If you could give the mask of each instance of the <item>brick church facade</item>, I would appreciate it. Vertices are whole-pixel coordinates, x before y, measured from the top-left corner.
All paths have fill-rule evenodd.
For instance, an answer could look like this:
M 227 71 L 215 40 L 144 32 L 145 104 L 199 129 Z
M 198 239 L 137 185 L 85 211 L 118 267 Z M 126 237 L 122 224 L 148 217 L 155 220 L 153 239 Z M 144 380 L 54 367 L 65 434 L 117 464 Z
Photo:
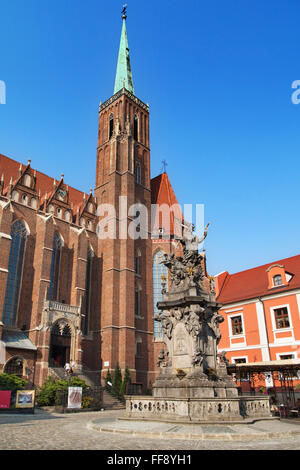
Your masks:
M 95 190 L 84 193 L 68 185 L 62 174 L 60 180 L 46 175 L 32 168 L 31 161 L 24 164 L 0 154 L 0 371 L 17 373 L 40 386 L 55 367 L 63 367 L 66 361 L 75 360 L 77 372 L 104 379 L 108 369 L 113 370 L 118 362 L 123 371 L 128 365 L 132 382 L 142 384 L 144 391 L 151 386 L 157 373 L 156 360 L 162 345 L 161 327 L 153 318 L 161 294 L 162 282 L 168 282 L 168 271 L 160 262 L 164 254 L 174 253 L 178 246 L 175 240 L 174 217 L 170 219 L 170 224 L 158 223 L 158 230 L 153 232 L 150 217 L 143 229 L 147 235 L 134 239 L 126 235 L 138 214 L 133 214 L 129 209 L 135 204 L 139 204 L 151 213 L 151 204 L 172 206 L 177 200 L 166 172 L 150 179 L 149 107 L 135 96 L 133 85 L 124 14 L 114 93 L 112 97 L 100 105 L 95 183 Z M 99 236 L 99 225 L 108 218 L 115 228 L 114 237 Z M 110 205 L 116 209 L 110 220 L 106 209 Z

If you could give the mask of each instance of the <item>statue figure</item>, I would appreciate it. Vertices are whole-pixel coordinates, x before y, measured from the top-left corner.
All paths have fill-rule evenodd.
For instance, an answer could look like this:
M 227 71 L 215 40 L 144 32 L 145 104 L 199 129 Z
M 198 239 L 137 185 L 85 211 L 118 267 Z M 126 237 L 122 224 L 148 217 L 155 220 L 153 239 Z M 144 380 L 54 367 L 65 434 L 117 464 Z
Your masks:
M 168 311 L 164 311 L 158 316 L 159 322 L 160 320 L 162 324 L 162 328 L 163 334 L 165 334 L 169 340 L 172 336 L 173 325 L 172 321 L 170 319 L 170 314 Z
M 222 352 L 218 354 L 219 359 L 220 357 L 220 362 L 221 364 L 225 364 L 225 365 L 229 364 L 229 360 L 226 357 L 226 353 L 227 352 L 223 351 Z
M 161 367 L 161 365 L 165 360 L 165 354 L 164 350 L 160 350 L 159 356 L 158 357 L 157 366 L 160 367 Z

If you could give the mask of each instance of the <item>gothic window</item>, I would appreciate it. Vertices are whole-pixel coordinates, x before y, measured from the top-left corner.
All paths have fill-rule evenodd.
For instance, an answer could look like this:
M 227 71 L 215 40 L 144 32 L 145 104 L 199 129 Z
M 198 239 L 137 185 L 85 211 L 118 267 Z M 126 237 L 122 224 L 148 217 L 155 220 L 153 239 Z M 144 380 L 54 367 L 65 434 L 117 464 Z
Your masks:
M 53 247 L 51 264 L 50 273 L 50 284 L 49 289 L 48 296 L 50 300 L 57 300 L 58 298 L 59 277 L 59 273 L 61 256 L 61 252 L 63 244 L 62 239 L 59 234 L 55 232 L 53 240 Z
M 138 118 L 136 114 L 134 116 L 134 140 L 137 141 L 138 141 Z
M 14 201 L 18 201 L 19 199 L 19 195 L 17 191 L 13 191 L 12 194 L 12 200 Z
M 23 359 L 19 357 L 15 357 L 8 361 L 6 365 L 5 364 L 4 372 L 7 374 L 13 374 L 18 376 L 21 377 L 23 376 Z
M 114 128 L 114 118 L 113 114 L 110 114 L 109 125 L 109 140 L 112 137 Z
M 135 316 L 140 317 L 141 315 L 141 293 L 138 287 L 136 287 L 135 292 Z
M 141 182 L 141 167 L 139 163 L 138 164 L 137 162 L 135 171 L 136 179 L 136 183 L 140 184 Z
M 65 325 L 62 331 L 61 335 L 66 337 L 70 337 L 72 336 L 71 333 L 71 329 L 69 325 Z
M 167 289 L 168 281 L 168 271 L 166 266 L 160 263 L 164 257 L 164 253 L 161 251 L 157 251 L 153 257 L 153 304 L 154 316 L 159 313 L 157 306 L 157 302 L 162 300 L 162 290 L 163 286 L 162 283 L 165 282 Z M 154 321 L 154 338 L 162 338 L 162 328 L 160 322 Z
M 90 311 L 91 295 L 91 283 L 92 265 L 92 261 L 94 254 L 94 253 L 91 247 L 89 245 L 87 255 L 86 275 L 85 296 L 85 308 L 84 329 L 84 335 L 88 334 L 89 326 L 89 315 Z
M 24 185 L 28 187 L 32 186 L 31 185 L 31 178 L 29 174 L 27 174 L 24 176 L 23 183 Z
M 8 273 L 3 311 L 3 324 L 14 326 L 15 325 L 18 311 L 19 300 L 21 288 L 23 270 L 25 251 L 26 241 L 28 234 L 24 222 L 18 219 L 13 225 L 11 231 L 11 243 L 8 266 Z
M 141 253 L 139 249 L 137 249 L 135 253 L 134 265 L 135 273 L 136 274 L 140 274 L 140 272 L 141 264 L 140 266 Z
M 283 284 L 281 275 L 275 275 L 273 278 L 273 285 L 275 286 L 279 286 Z

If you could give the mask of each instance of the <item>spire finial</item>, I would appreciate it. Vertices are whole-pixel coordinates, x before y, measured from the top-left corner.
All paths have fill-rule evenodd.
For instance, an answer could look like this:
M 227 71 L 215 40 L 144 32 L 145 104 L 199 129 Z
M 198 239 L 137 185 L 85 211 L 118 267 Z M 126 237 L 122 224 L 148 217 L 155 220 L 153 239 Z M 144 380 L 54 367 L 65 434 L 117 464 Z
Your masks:
M 127 4 L 124 4 L 123 6 L 122 15 L 122 19 L 125 20 L 127 19 Z
M 115 80 L 114 93 L 115 94 L 124 88 L 126 88 L 130 93 L 135 94 L 134 89 L 130 59 L 128 41 L 125 21 L 127 17 L 127 4 L 123 5 L 122 16 L 123 22 L 120 42 L 118 58 L 116 74 Z

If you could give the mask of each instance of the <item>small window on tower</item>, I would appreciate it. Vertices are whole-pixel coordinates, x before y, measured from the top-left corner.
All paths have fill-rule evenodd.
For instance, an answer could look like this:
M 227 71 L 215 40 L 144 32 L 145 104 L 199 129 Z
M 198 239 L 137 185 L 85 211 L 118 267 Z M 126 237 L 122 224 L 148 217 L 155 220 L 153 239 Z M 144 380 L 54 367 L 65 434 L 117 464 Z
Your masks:
M 140 184 L 141 182 L 141 167 L 139 163 L 137 163 L 136 166 L 136 183 Z
M 134 116 L 134 140 L 138 141 L 138 118 L 136 114 Z
M 111 138 L 113 134 L 114 124 L 114 118 L 113 114 L 110 115 L 109 126 L 109 139 Z

